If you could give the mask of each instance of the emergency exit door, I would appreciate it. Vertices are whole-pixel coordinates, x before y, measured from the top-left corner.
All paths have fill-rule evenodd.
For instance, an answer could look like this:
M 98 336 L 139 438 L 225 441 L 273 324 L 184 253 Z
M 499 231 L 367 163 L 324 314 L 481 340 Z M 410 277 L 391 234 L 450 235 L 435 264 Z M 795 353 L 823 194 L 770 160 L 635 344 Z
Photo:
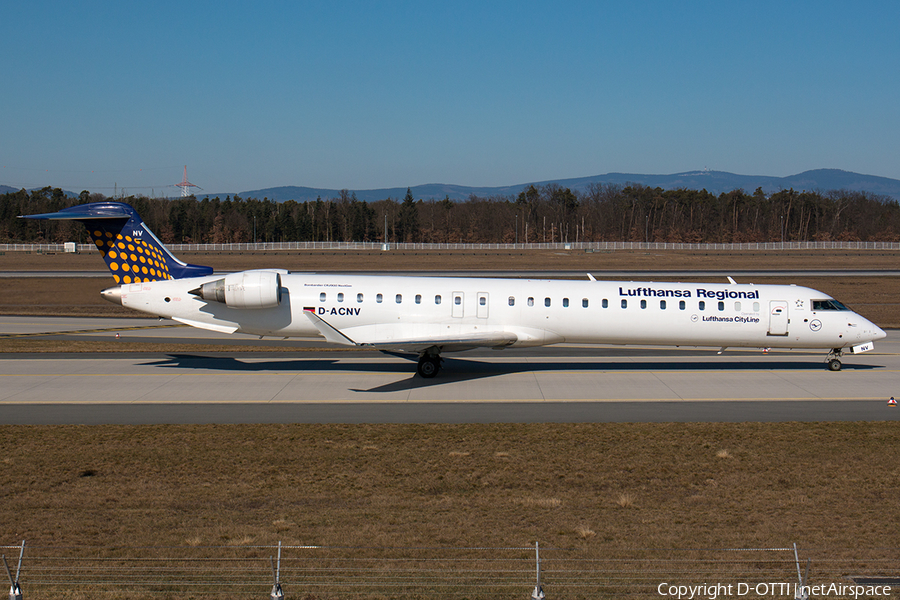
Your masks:
M 462 318 L 464 315 L 464 293 L 460 291 L 456 292 L 453 292 L 451 301 L 452 303 L 451 313 L 453 318 Z
M 476 314 L 477 318 L 488 319 L 489 303 L 489 294 L 485 292 L 478 292 L 477 295 Z

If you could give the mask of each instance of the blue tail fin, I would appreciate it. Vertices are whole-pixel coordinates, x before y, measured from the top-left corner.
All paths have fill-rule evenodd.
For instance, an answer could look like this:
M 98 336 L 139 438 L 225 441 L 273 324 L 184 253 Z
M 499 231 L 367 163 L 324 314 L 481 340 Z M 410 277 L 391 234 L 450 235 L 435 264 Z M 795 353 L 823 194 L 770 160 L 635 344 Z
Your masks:
M 71 207 L 58 212 L 24 216 L 24 218 L 47 220 L 73 220 L 82 222 L 88 229 L 92 240 L 99 250 L 117 283 L 127 283 L 173 279 L 179 279 L 213 274 L 212 267 L 184 263 L 178 259 L 163 245 L 143 222 L 135 210 L 129 205 L 116 202 L 98 202 Z

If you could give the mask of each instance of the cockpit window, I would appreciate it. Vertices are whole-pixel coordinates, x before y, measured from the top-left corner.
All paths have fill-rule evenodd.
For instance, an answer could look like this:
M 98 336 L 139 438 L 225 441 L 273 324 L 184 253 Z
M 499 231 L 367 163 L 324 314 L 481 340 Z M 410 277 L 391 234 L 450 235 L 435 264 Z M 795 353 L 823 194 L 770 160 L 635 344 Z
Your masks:
M 851 310 L 838 301 L 833 299 L 829 299 L 827 300 L 812 300 L 812 308 L 814 311 L 825 310 L 831 310 L 847 311 Z

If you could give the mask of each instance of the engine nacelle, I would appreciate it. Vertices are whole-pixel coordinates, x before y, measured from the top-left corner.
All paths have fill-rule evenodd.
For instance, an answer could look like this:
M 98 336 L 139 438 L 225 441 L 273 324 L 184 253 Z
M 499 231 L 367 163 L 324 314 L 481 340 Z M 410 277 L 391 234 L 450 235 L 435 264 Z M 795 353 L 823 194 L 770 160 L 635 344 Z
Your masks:
M 255 270 L 229 274 L 224 278 L 203 284 L 189 293 L 208 301 L 220 302 L 231 308 L 256 309 L 272 308 L 280 305 L 282 294 L 281 275 L 273 271 Z

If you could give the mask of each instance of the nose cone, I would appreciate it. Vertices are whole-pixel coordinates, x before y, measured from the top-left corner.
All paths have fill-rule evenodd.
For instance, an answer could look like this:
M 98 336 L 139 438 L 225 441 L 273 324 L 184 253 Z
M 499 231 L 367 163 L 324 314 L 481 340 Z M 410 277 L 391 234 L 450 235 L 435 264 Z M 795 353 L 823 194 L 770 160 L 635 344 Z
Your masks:
M 874 331 L 874 336 L 873 341 L 883 339 L 888 336 L 884 330 L 877 326 L 873 325 Z
M 122 305 L 122 290 L 120 286 L 109 288 L 101 291 L 101 296 L 106 300 L 113 303 Z

